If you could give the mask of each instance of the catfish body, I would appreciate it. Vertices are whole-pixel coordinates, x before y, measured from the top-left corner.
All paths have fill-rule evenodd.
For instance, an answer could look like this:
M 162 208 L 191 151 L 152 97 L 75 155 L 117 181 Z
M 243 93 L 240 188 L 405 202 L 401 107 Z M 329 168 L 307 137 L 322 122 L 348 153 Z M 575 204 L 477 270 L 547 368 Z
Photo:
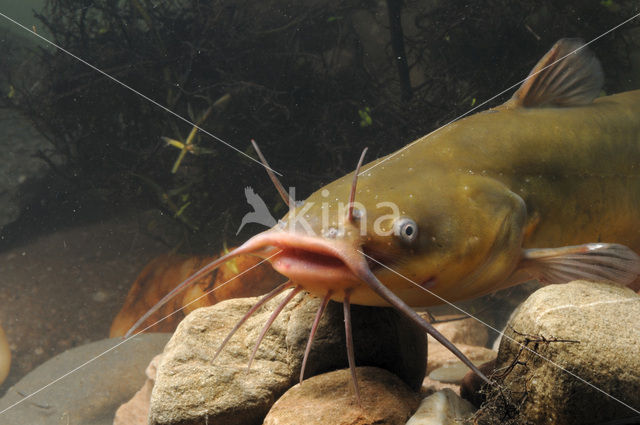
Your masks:
M 523 247 L 542 247 L 572 245 L 590 242 L 615 241 L 640 251 L 640 122 L 640 90 L 598 98 L 592 104 L 567 107 L 496 109 L 474 115 L 425 141 L 408 148 L 418 150 L 415 155 L 430 159 L 423 162 L 423 167 L 431 167 L 435 161 L 446 166 L 451 172 L 486 175 L 499 181 L 524 200 L 527 208 L 527 233 L 523 241 Z
M 482 379 L 489 381 L 461 352 L 409 306 L 428 306 L 476 297 L 535 277 L 546 283 L 561 283 L 576 279 L 603 280 L 625 285 L 635 282 L 640 272 L 640 225 L 637 220 L 640 207 L 640 90 L 595 99 L 601 91 L 603 77 L 599 62 L 580 40 L 560 40 L 540 61 L 512 98 L 502 106 L 459 120 L 413 142 L 401 150 L 370 163 L 316 191 L 302 203 L 289 202 L 291 210 L 276 226 L 255 236 L 225 256 L 213 261 L 175 288 L 134 324 L 128 335 L 172 297 L 226 261 L 240 254 L 252 253 L 261 256 L 289 280 L 259 301 L 225 338 L 224 345 L 244 321 L 264 303 L 286 289 L 292 289 L 263 329 L 250 359 L 255 355 L 261 339 L 286 303 L 302 289 L 323 299 L 312 329 L 303 364 L 302 376 L 316 327 L 330 298 L 343 303 L 348 356 L 357 396 L 349 304 L 392 306 L 453 352 Z M 274 175 L 270 174 L 281 194 L 285 191 Z

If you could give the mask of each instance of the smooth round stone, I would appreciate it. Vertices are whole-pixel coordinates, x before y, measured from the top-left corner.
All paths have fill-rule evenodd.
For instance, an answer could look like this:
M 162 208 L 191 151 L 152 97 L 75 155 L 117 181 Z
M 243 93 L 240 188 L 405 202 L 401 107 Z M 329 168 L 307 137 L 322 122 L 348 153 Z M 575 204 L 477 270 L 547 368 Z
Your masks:
M 6 395 L 0 401 L 0 422 L 4 425 L 22 425 L 26 424 L 49 425 L 72 424 L 95 425 L 112 425 L 116 409 L 133 396 L 146 380 L 144 370 L 152 358 L 161 351 L 171 334 L 142 334 L 122 344 L 123 340 L 119 338 L 101 340 L 68 350 L 54 357 L 35 369 L 8 390 Z M 40 391 L 29 399 L 24 398 L 36 391 Z M 93 359 L 89 364 L 82 365 Z
M 429 378 L 440 382 L 449 383 L 459 384 L 469 370 L 469 368 L 461 362 L 456 362 L 458 363 L 447 364 L 431 372 L 428 376 Z

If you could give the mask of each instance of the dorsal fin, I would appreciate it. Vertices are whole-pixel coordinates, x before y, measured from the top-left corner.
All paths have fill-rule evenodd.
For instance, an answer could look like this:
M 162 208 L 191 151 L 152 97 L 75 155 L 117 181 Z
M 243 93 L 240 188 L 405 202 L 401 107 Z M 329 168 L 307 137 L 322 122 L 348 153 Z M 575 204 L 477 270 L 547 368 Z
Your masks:
M 582 40 L 576 39 L 561 39 L 542 57 L 532 70 L 527 78 L 509 101 L 504 104 L 507 108 L 522 107 L 538 107 L 551 106 L 562 107 L 584 105 L 592 102 L 600 93 L 604 78 L 600 63 L 591 50 L 587 48 Z

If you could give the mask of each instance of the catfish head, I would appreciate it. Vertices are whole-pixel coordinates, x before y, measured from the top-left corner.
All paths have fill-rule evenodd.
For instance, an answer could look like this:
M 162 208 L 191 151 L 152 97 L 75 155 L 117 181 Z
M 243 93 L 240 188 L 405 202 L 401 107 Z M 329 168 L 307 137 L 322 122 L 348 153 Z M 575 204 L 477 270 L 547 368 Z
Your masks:
M 274 228 L 256 237 L 282 250 L 271 261 L 276 270 L 314 295 L 322 297 L 330 290 L 335 301 L 343 301 L 345 292 L 350 292 L 350 302 L 363 305 L 383 306 L 390 304 L 366 283 L 372 275 L 406 304 L 413 306 L 427 306 L 469 298 L 491 292 L 512 273 L 521 257 L 522 230 L 526 214 L 524 202 L 501 183 L 484 176 L 457 175 L 437 170 L 420 174 L 421 181 L 417 184 L 407 182 L 401 171 L 396 174 L 392 164 L 383 170 L 364 171 L 358 182 L 353 204 L 348 203 L 353 175 L 348 175 L 322 188 L 293 210 Z

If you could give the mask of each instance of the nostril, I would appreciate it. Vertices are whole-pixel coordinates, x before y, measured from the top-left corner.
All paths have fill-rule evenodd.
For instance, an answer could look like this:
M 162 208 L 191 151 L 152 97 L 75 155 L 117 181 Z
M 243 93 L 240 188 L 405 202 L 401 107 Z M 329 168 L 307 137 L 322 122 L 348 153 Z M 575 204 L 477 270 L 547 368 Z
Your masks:
M 334 239 L 340 236 L 344 236 L 344 230 L 338 230 L 340 229 L 334 227 L 330 227 L 322 232 L 323 236 L 330 239 Z

